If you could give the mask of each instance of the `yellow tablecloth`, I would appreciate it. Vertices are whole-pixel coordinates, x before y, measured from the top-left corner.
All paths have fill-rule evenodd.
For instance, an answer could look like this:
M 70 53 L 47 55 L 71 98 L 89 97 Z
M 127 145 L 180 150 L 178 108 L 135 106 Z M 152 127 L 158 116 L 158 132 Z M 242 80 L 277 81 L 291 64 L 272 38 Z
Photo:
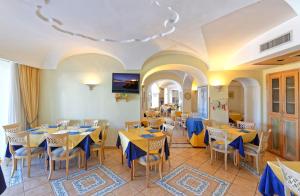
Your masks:
M 277 162 L 276 161 L 272 162 L 274 161 L 268 161 L 267 163 L 271 168 L 274 173 L 281 182 L 283 183 L 283 176 L 281 172 L 280 168 Z M 283 164 L 295 171 L 299 173 L 300 173 L 300 161 L 282 161 Z
M 142 150 L 146 152 L 147 152 L 147 139 L 140 136 L 143 134 L 149 134 L 148 130 L 150 130 L 150 128 L 139 128 L 137 129 L 131 129 L 127 131 L 119 131 L 119 135 L 121 140 L 121 144 L 123 149 L 123 153 L 125 153 L 126 147 L 127 149 L 128 142 L 131 142 Z M 155 137 L 163 136 L 164 134 L 161 132 L 158 132 L 154 133 L 150 133 L 154 135 L 155 135 Z
M 96 142 L 99 140 L 99 135 L 101 131 L 101 128 L 99 127 L 92 127 L 96 129 L 95 131 L 91 132 L 84 132 L 89 128 L 82 128 L 74 130 L 75 129 L 62 130 L 58 130 L 58 128 L 41 128 L 35 131 L 38 132 L 51 133 L 58 134 L 67 133 L 71 131 L 79 131 L 80 133 L 81 134 L 71 135 L 68 136 L 69 142 L 69 149 L 71 149 L 77 146 L 85 137 L 89 135 L 95 143 Z M 45 134 L 30 134 L 30 147 L 38 147 L 46 138 Z
M 240 136 L 242 137 L 244 143 L 248 143 L 253 141 L 255 138 L 257 134 L 257 131 L 254 129 L 248 129 L 246 130 L 250 132 L 249 133 L 245 133 L 240 131 L 242 129 L 233 128 L 227 125 L 216 125 L 214 126 L 210 126 L 212 127 L 220 129 L 226 131 L 228 134 L 228 139 L 230 142 L 234 140 Z

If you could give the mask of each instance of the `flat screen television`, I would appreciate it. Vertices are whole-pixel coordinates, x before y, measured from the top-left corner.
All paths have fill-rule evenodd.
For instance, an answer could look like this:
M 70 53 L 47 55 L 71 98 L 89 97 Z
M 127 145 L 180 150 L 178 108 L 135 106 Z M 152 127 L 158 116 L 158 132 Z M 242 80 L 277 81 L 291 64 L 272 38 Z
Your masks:
M 115 93 L 134 93 L 139 94 L 139 88 L 140 78 L 140 74 L 136 73 L 113 73 L 112 76 L 112 92 Z

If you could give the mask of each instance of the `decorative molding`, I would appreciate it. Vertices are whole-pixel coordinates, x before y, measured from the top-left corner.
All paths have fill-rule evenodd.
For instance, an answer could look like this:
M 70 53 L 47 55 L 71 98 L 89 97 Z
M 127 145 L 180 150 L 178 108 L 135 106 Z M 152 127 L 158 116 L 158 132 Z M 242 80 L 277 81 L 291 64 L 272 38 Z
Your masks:
M 93 41 L 99 42 L 99 41 L 103 42 L 120 43 L 146 42 L 162 37 L 164 37 L 171 34 L 175 32 L 176 28 L 175 26 L 178 22 L 180 17 L 179 16 L 178 12 L 173 9 L 172 7 L 168 6 L 164 6 L 159 3 L 159 1 L 155 0 L 146 0 L 150 2 L 150 5 L 154 5 L 156 7 L 165 9 L 173 15 L 169 18 L 165 20 L 164 21 L 162 25 L 165 29 L 163 32 L 146 37 L 125 39 L 120 40 L 112 38 L 98 38 L 84 34 L 85 33 L 74 32 L 70 29 L 65 29 L 63 21 L 53 16 L 48 16 L 43 13 L 43 9 L 48 6 L 51 2 L 53 0 L 44 0 L 42 5 L 38 5 L 37 4 L 35 13 L 38 18 L 47 23 L 55 30 L 62 33 L 73 36 L 79 37 Z

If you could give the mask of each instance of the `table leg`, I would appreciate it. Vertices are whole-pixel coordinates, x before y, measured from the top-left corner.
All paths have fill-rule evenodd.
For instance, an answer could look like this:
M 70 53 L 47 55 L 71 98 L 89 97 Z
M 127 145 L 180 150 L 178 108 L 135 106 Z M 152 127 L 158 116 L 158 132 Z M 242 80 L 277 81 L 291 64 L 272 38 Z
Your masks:
M 134 165 L 132 160 L 131 165 L 131 180 L 133 180 L 133 167 Z
M 123 160 L 123 150 L 121 146 L 121 162 L 123 166 L 124 161 Z
M 236 166 L 239 167 L 240 167 L 240 157 L 239 150 L 236 150 L 235 154 L 236 152 Z

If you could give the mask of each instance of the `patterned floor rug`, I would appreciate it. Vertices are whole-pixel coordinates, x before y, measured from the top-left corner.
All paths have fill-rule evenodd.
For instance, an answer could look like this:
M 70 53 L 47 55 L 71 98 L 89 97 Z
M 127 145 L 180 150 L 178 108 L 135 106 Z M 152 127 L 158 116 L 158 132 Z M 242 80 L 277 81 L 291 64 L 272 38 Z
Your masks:
M 68 181 L 66 177 L 51 181 L 52 187 L 56 195 L 62 196 L 73 195 L 104 195 L 120 187 L 127 182 L 103 165 L 98 165 L 88 169 L 88 171 L 82 170 L 78 172 L 70 174 Z
M 155 183 L 157 184 L 169 192 L 174 195 L 224 195 L 231 184 L 228 182 L 194 168 L 186 164 L 183 164 L 165 176 L 160 180 Z

